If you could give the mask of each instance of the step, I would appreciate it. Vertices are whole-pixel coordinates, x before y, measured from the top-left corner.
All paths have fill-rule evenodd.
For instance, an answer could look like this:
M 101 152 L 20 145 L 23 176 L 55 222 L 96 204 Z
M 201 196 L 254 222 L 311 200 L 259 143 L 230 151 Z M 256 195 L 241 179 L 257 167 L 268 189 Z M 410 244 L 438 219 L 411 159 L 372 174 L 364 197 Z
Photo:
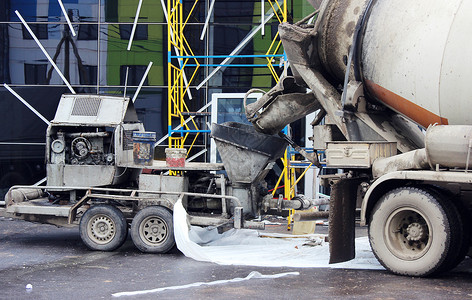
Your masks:
M 46 215 L 64 217 L 69 217 L 69 212 L 72 206 L 71 204 L 65 205 L 51 204 L 47 198 L 40 198 L 38 199 L 32 200 L 14 204 L 5 208 L 7 213 L 27 214 L 42 215 Z

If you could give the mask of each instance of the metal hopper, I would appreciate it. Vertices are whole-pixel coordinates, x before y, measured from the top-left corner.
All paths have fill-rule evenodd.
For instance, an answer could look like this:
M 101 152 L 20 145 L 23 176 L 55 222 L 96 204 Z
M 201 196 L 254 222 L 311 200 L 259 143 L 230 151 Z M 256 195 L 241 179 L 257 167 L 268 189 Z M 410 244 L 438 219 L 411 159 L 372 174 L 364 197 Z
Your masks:
M 284 151 L 287 146 L 287 142 L 283 139 L 277 136 L 260 133 L 255 130 L 253 126 L 234 122 L 227 122 L 222 124 L 212 124 L 211 134 L 214 139 L 229 178 L 234 183 L 244 183 L 249 184 L 263 179 L 266 174 L 265 170 L 268 164 L 274 161 L 283 155 Z

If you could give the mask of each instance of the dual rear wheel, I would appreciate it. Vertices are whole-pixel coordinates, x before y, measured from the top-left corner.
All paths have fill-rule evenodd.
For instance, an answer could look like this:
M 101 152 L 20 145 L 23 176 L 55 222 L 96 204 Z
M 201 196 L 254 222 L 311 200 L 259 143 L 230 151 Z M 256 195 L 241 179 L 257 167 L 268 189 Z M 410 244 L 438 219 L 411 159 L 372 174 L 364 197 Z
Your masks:
M 81 238 L 87 247 L 92 250 L 107 251 L 113 251 L 120 247 L 126 240 L 128 232 L 128 225 L 126 219 L 121 211 L 113 205 L 96 205 L 87 210 L 81 218 L 79 229 Z M 173 233 L 173 220 L 172 213 L 167 208 L 160 206 L 151 206 L 143 209 L 137 213 L 132 222 L 130 231 L 133 242 L 137 248 L 143 252 L 150 253 L 164 253 L 169 251 L 175 245 L 175 241 Z
M 175 244 L 172 213 L 166 208 L 161 206 L 151 206 L 143 209 L 136 214 L 131 224 L 131 237 L 136 247 L 143 252 L 148 253 L 165 253 L 172 249 Z
M 431 188 L 415 187 L 401 187 L 393 190 L 384 195 L 376 204 L 371 215 L 369 227 L 369 237 L 372 249 L 377 258 L 385 268 L 396 274 L 415 276 L 426 276 L 452 269 L 463 260 L 468 250 L 470 237 L 470 229 L 465 223 L 464 215 L 461 211 L 461 205 L 452 201 L 445 201 L 445 195 Z

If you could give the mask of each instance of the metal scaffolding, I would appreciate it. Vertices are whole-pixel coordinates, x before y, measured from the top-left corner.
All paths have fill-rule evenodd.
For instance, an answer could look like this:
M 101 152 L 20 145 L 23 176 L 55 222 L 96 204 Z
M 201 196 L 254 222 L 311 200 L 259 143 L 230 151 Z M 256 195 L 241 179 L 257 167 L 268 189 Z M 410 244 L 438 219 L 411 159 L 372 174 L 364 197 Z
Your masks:
M 189 107 L 186 103 L 186 99 L 193 99 L 189 89 L 201 67 L 215 67 L 209 75 L 199 83 L 196 89 L 200 89 L 206 82 L 222 68 L 231 67 L 245 68 L 250 67 L 254 68 L 265 67 L 269 69 L 272 76 L 277 83 L 281 79 L 276 69 L 275 58 L 279 58 L 283 63 L 283 68 L 285 75 L 288 67 L 287 60 L 282 49 L 282 44 L 277 31 L 266 53 L 262 55 L 239 55 L 239 51 L 252 39 L 259 30 L 263 33 L 265 24 L 275 17 L 279 23 L 288 22 L 287 0 L 261 0 L 261 24 L 253 29 L 243 41 L 228 55 L 194 55 L 191 46 L 185 36 L 185 29 L 188 21 L 199 3 L 199 0 L 195 0 L 190 10 L 184 15 L 183 1 L 177 0 L 167 0 L 168 42 L 168 148 L 187 148 L 187 154 L 191 150 L 200 134 L 209 133 L 209 129 L 200 129 L 194 118 L 198 113 L 189 112 Z M 295 168 L 290 166 L 290 161 L 294 159 L 294 153 L 288 149 L 282 159 L 283 170 L 274 189 L 274 195 L 282 181 L 284 188 L 284 199 L 292 199 L 295 195 L 295 186 L 309 168 L 304 171 L 300 177 L 296 180 Z M 256 59 L 266 59 L 266 64 L 237 64 L 231 63 L 235 60 L 248 57 Z M 208 26 L 215 1 L 212 0 L 208 8 L 205 24 L 200 40 L 204 37 Z M 198 61 L 208 59 L 224 59 L 218 64 L 202 63 Z M 188 78 L 185 71 L 191 69 L 191 73 Z
M 184 99 L 189 95 L 189 87 L 199 69 L 200 65 L 191 48 L 185 36 L 184 31 L 188 21 L 199 1 L 195 0 L 193 5 L 187 16 L 184 15 L 183 3 L 179 0 L 168 0 L 167 4 L 168 38 L 168 61 L 167 65 L 168 75 L 168 144 L 169 148 L 184 148 L 191 133 L 195 133 L 190 144 L 190 150 L 193 146 L 199 134 L 203 132 L 209 132 L 209 130 L 201 130 L 198 127 L 192 115 L 188 121 L 183 116 L 191 114 Z M 194 70 L 188 80 L 185 73 L 185 67 L 190 62 L 194 62 Z M 173 120 L 178 119 L 179 126 L 173 129 Z M 172 48 L 176 54 L 172 55 Z
M 253 29 L 234 51 L 228 55 L 195 55 L 185 36 L 185 29 L 188 21 L 199 3 L 199 0 L 194 1 L 191 9 L 184 16 L 183 2 L 178 0 L 167 0 L 168 44 L 168 147 L 173 148 L 188 148 L 188 152 L 191 150 L 200 134 L 210 132 L 210 130 L 199 128 L 194 119 L 195 113 L 189 112 L 189 107 L 186 103 L 186 99 L 193 99 L 189 89 L 201 67 L 216 67 L 196 88 L 200 89 L 221 67 L 268 67 L 277 82 L 279 78 L 273 64 L 274 58 L 284 58 L 283 54 L 279 53 L 281 49 L 281 42 L 277 34 L 273 40 L 270 47 L 265 55 L 237 55 L 240 49 L 275 15 L 279 22 L 283 22 L 287 20 L 286 0 L 266 0 L 270 5 L 269 12 L 261 14 L 261 25 Z M 248 58 L 263 58 L 267 60 L 267 64 L 232 64 L 233 59 Z M 202 59 L 212 59 L 215 58 L 225 58 L 220 64 L 203 64 L 198 61 Z M 206 30 L 215 1 L 212 1 L 209 9 L 204 28 Z M 191 76 L 187 78 L 185 71 L 192 67 Z M 261 1 L 262 11 L 264 10 L 264 1 Z M 190 117 L 185 119 L 186 115 Z

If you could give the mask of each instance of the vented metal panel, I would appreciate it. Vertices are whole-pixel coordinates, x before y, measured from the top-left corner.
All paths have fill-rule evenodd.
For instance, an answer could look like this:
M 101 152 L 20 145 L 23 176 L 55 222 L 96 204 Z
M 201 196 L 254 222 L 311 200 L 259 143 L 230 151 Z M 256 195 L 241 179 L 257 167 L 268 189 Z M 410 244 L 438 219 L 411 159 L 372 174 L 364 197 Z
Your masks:
M 124 130 L 123 143 L 123 149 L 124 151 L 129 150 L 133 150 L 133 137 L 132 139 L 133 134 L 133 130 Z
M 73 116 L 98 116 L 98 114 L 100 107 L 101 103 L 101 99 L 97 97 L 98 98 L 75 98 L 74 104 L 73 107 L 71 114 Z
M 123 122 L 125 118 L 131 122 L 138 122 L 137 115 L 133 105 L 128 98 L 120 96 L 100 95 L 80 95 L 66 94 L 61 97 L 55 117 L 52 122 L 56 124 L 84 124 L 96 126 L 112 126 L 117 125 Z

